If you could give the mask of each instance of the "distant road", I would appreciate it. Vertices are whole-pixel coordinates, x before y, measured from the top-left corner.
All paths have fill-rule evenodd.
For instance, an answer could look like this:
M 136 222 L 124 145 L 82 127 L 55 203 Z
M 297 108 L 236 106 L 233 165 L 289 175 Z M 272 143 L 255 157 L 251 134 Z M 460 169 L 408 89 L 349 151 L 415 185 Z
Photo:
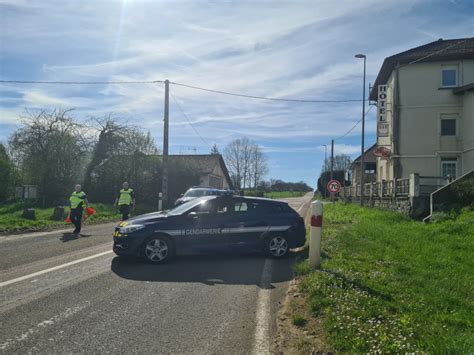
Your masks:
M 86 226 L 83 230 L 85 236 L 78 239 L 63 238 L 63 232 L 33 233 L 0 238 L 0 353 L 82 353 L 99 352 L 122 353 L 260 353 L 269 351 L 271 336 L 275 330 L 277 312 L 291 278 L 293 257 L 282 260 L 267 259 L 258 255 L 228 255 L 179 257 L 170 264 L 155 266 L 135 261 L 120 261 L 111 251 L 113 224 Z M 286 199 L 302 216 L 306 214 L 312 194 L 302 197 Z

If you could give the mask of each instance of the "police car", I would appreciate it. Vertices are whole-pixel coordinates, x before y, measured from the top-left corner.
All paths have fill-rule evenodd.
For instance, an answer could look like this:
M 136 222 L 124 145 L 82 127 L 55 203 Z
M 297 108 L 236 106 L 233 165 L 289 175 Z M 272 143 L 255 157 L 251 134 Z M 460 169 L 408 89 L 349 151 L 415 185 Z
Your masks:
M 169 211 L 151 213 L 135 217 L 118 225 L 115 230 L 114 237 L 113 251 L 120 256 L 139 256 L 154 264 L 164 263 L 177 254 L 187 254 L 206 253 L 214 251 L 237 250 L 262 251 L 269 256 L 276 258 L 283 258 L 291 248 L 296 248 L 304 245 L 306 232 L 303 218 L 283 201 L 277 201 L 268 199 L 233 196 L 204 196 L 180 205 Z

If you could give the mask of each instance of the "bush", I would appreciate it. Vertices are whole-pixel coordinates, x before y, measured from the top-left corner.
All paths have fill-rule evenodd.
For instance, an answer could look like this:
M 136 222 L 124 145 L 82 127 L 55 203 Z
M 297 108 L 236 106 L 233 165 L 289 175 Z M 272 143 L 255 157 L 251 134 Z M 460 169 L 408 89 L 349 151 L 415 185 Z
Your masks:
M 459 203 L 463 205 L 464 206 L 470 206 L 468 205 L 474 206 L 474 179 L 467 179 L 467 180 L 459 182 L 459 183 L 453 185 L 453 191 L 456 196 Z

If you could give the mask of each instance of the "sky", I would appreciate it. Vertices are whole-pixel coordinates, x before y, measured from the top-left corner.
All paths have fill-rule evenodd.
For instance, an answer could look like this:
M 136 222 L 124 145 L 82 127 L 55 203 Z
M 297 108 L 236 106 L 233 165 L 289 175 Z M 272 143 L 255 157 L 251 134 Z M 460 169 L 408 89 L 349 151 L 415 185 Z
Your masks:
M 453 0 L 277 1 L 143 1 L 137 0 L 51 1 L 0 0 L 0 80 L 64 81 L 145 81 L 164 80 L 216 90 L 267 97 L 318 100 L 362 100 L 363 60 L 354 58 L 355 53 L 367 55 L 367 86 L 374 81 L 385 57 L 437 40 L 474 36 L 474 0 Z M 306 182 L 314 187 L 326 154 L 330 154 L 330 142 L 348 131 L 361 117 L 362 103 L 301 103 L 259 100 L 211 93 L 171 84 L 170 89 L 170 154 L 207 154 L 215 143 L 222 152 L 232 139 L 247 137 L 259 144 L 268 157 L 269 178 Z M 0 83 L 0 142 L 7 142 L 9 135 L 17 129 L 25 110 L 74 109 L 72 114 L 77 120 L 86 122 L 92 116 L 99 117 L 110 114 L 121 122 L 126 122 L 151 133 L 160 149 L 163 135 L 164 84 L 77 85 L 13 84 Z M 347 137 L 335 140 L 335 154 L 344 153 L 354 158 L 360 154 L 361 128 L 359 124 Z M 366 117 L 366 148 L 375 143 L 375 121 L 373 108 Z

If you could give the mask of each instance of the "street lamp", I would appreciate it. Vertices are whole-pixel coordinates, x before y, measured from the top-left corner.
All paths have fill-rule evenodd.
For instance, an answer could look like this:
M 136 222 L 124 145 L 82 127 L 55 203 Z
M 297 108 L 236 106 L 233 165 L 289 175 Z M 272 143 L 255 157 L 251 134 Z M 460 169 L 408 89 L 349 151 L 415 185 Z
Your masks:
M 364 149 L 365 127 L 365 86 L 366 76 L 366 55 L 362 54 L 356 54 L 354 58 L 364 59 L 363 82 L 363 90 L 362 113 L 362 132 L 361 145 L 360 168 L 360 203 L 363 207 L 364 187 L 364 177 L 365 173 L 364 164 Z

